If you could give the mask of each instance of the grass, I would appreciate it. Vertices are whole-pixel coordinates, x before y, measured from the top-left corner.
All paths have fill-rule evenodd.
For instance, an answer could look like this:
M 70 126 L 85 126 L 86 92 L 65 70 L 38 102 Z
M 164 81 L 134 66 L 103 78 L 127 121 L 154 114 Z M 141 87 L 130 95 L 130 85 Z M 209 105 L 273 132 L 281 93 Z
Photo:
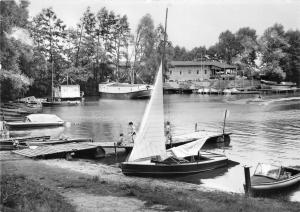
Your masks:
M 243 196 L 243 195 L 226 193 L 222 192 L 209 192 L 193 190 L 177 190 L 158 187 L 153 188 L 149 186 L 148 188 L 142 187 L 142 188 L 137 185 L 122 185 L 120 189 L 126 190 L 130 196 L 134 196 L 138 198 L 147 201 L 148 205 L 158 204 L 169 205 L 168 210 L 180 210 L 196 212 L 203 211 L 228 211 L 249 212 L 258 211 L 262 212 L 277 211 L 292 211 L 299 212 L 300 204 L 287 201 L 278 201 L 270 199 L 262 198 L 251 198 Z
M 187 188 L 183 188 L 181 182 L 179 186 L 171 186 L 166 183 L 158 183 L 150 179 L 144 180 L 141 178 L 128 178 L 122 175 L 119 180 L 114 180 L 101 175 L 91 175 L 60 168 L 48 166 L 46 167 L 37 162 L 24 160 L 17 163 L 13 161 L 2 163 L 2 173 L 10 173 L 10 175 L 3 175 L 1 182 L 1 194 L 0 211 L 17 211 L 21 208 L 25 211 L 74 211 L 74 208 L 65 201 L 63 197 L 58 194 L 62 189 L 65 192 L 77 192 L 89 194 L 96 196 L 130 197 L 146 201 L 146 206 L 150 207 L 157 204 L 168 206 L 162 210 L 205 211 L 237 211 L 241 212 L 264 211 L 295 211 L 299 212 L 300 203 L 274 199 L 245 197 L 244 195 L 213 191 L 210 192 L 197 189 L 193 187 Z
M 62 196 L 55 192 L 39 184 L 34 181 L 28 179 L 22 175 L 1 175 L 1 186 L 0 207 L 0 211 L 7 212 L 13 211 L 36 212 L 71 212 L 75 211 L 75 208 L 65 200 Z

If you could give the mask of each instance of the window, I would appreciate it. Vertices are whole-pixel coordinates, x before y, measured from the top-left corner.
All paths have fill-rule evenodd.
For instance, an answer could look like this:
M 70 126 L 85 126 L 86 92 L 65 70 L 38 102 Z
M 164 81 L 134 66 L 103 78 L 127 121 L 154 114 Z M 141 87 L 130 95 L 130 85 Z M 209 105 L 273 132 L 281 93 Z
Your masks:
M 191 70 L 189 70 L 188 73 L 191 74 Z
M 199 70 L 197 70 L 197 74 L 199 74 Z

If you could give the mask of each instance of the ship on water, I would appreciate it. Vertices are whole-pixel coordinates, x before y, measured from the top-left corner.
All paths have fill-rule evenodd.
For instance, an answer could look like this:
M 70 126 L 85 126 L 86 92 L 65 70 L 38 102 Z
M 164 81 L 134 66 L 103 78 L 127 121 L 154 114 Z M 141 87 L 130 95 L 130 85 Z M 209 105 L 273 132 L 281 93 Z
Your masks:
M 121 83 L 114 82 L 110 83 L 105 83 L 99 84 L 99 91 L 100 97 L 106 98 L 125 99 L 135 99 L 150 98 L 152 89 L 153 86 L 145 84 L 137 84 Z
M 144 99 L 149 98 L 151 97 L 151 93 L 153 89 L 153 86 L 145 83 L 142 79 L 141 81 L 145 84 L 140 84 L 136 83 L 136 77 L 139 76 L 135 73 L 134 68 L 130 64 L 121 62 L 116 68 L 115 76 L 116 75 L 117 82 L 110 82 L 100 83 L 98 89 L 99 94 L 101 98 L 123 99 Z M 118 76 L 120 72 L 124 72 L 130 75 L 129 76 L 130 83 L 122 82 L 118 82 Z

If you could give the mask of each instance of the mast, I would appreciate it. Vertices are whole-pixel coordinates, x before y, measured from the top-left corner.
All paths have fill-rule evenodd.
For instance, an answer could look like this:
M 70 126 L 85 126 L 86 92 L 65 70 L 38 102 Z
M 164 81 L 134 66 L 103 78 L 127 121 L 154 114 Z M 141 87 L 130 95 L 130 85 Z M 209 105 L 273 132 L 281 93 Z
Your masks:
M 163 77 L 166 70 L 165 69 L 166 64 L 165 63 L 165 57 L 166 45 L 166 41 L 167 37 L 166 39 L 167 31 L 166 33 L 167 29 L 167 22 L 168 12 L 168 8 L 166 8 L 165 24 L 164 35 L 164 41 L 163 50 L 162 65 L 163 71 L 162 69 L 163 73 Z M 163 79 L 163 83 L 165 81 L 164 77 Z
M 53 101 L 54 96 L 53 93 L 53 59 L 52 57 L 51 68 L 51 76 L 52 74 L 51 79 L 52 77 L 51 84 L 51 93 L 52 103 Z

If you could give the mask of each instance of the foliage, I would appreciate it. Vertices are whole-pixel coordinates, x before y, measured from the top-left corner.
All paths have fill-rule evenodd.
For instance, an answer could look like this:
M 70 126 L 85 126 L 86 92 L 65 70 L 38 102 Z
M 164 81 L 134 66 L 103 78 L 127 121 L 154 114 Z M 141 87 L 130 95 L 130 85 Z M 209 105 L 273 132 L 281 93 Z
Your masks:
M 283 69 L 280 64 L 286 55 L 284 51 L 284 49 L 289 47 L 289 45 L 284 35 L 284 31 L 283 26 L 279 24 L 276 24 L 266 29 L 259 41 L 260 45 L 260 50 L 262 54 L 262 67 L 261 67 L 263 72 L 267 76 L 273 76 L 270 78 L 274 79 L 272 80 L 277 79 L 276 81 L 280 81 L 284 79 L 284 74 Z
M 1 99 L 4 100 L 8 100 L 17 98 L 24 95 L 23 94 L 28 90 L 29 85 L 31 85 L 31 80 L 26 76 L 22 74 L 14 73 L 10 71 L 2 69 L 1 68 L 0 76 L 0 80 L 1 84 L 0 91 Z
M 23 94 L 28 90 L 28 86 L 31 84 L 31 80 L 23 73 L 30 62 L 32 56 L 31 51 L 31 47 L 21 41 L 20 35 L 16 35 L 17 31 L 22 36 L 23 31 L 23 27 L 26 27 L 28 15 L 27 9 L 28 3 L 27 1 L 22 1 L 18 4 L 14 1 L 0 1 L 0 17 L 1 21 L 0 30 L 0 43 L 1 49 L 0 53 L 1 71 L 0 75 L 1 91 L 0 95 L 2 100 L 8 100 L 19 97 Z
M 290 30 L 285 33 L 285 38 L 286 38 L 289 45 L 289 48 L 285 48 L 284 50 L 286 54 L 287 55 L 283 58 L 282 62 L 284 66 L 284 70 L 286 73 L 286 80 L 297 83 L 298 86 L 300 86 L 300 31 L 298 30 L 292 31 L 294 30 Z
M 163 58 L 165 67 L 172 60 L 194 61 L 210 59 L 236 65 L 241 73 L 246 73 L 246 76 L 251 77 L 260 69 L 260 74 L 264 74 L 265 79 L 277 81 L 287 80 L 300 84 L 300 34 L 298 30 L 285 32 L 282 25 L 276 24 L 266 29 L 262 36 L 258 37 L 255 30 L 248 27 L 242 27 L 234 33 L 228 30 L 220 33 L 218 42 L 210 47 L 200 46 L 189 50 L 179 46 L 174 47 L 170 41 L 164 42 L 164 27 L 160 24 L 156 26 L 150 14 L 147 14 L 141 18 L 134 35 L 132 35 L 127 16 L 118 14 L 104 7 L 94 13 L 89 7 L 84 12 L 75 28 L 67 28 L 52 8 L 46 8 L 30 20 L 28 20 L 28 1 L 0 1 L 0 15 L 1 21 L 0 30 L 1 92 L 1 99 L 9 100 L 26 94 L 45 96 L 51 92 L 51 81 L 53 72 L 54 85 L 65 83 L 67 76 L 71 83 L 80 84 L 86 95 L 97 94 L 98 83 L 110 80 L 122 82 L 153 83 L 159 65 Z M 260 60 L 261 64 L 256 63 Z

